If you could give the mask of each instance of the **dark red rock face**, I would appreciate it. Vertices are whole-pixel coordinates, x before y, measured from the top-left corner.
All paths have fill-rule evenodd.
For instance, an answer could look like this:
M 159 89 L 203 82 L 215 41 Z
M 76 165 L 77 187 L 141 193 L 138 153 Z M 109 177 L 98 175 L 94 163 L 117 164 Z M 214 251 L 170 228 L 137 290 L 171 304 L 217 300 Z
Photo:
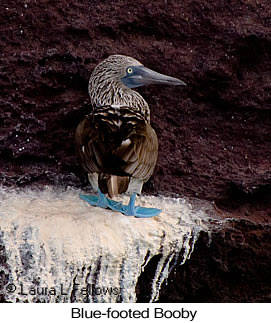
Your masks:
M 74 134 L 77 124 L 90 110 L 87 88 L 88 78 L 95 65 L 110 54 L 120 53 L 132 56 L 154 70 L 180 78 L 188 84 L 187 88 L 153 86 L 139 90 L 150 105 L 152 124 L 158 134 L 160 146 L 158 164 L 154 175 L 145 187 L 145 192 L 161 194 L 177 194 L 215 201 L 219 208 L 230 213 L 232 217 L 248 217 L 252 221 L 270 223 L 271 207 L 271 13 L 270 0 L 209 1 L 205 0 L 131 1 L 68 1 L 4 0 L 1 5 L 0 20 L 0 157 L 1 183 L 7 185 L 26 186 L 34 183 L 81 186 L 85 182 L 75 158 L 74 149 Z M 227 300 L 221 296 L 220 301 Z
M 228 302 L 271 302 L 271 284 L 269 279 L 271 267 L 271 230 L 270 225 L 259 225 L 247 220 L 243 219 L 239 221 L 233 220 L 228 222 L 227 226 L 220 230 L 212 233 L 211 238 L 205 233 L 200 235 L 190 259 L 186 261 L 184 265 L 175 267 L 170 274 L 166 284 L 164 284 L 160 293 L 159 302 Z M 151 285 L 145 282 L 152 281 L 153 271 L 158 260 L 154 257 L 151 262 L 147 265 L 138 282 L 137 287 L 138 302 L 149 302 L 151 298 Z

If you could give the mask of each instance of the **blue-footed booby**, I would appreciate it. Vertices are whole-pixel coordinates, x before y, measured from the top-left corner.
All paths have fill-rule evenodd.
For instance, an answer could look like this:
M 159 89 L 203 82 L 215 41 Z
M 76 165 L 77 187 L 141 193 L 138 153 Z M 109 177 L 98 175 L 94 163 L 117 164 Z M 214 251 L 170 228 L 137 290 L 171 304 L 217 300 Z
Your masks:
M 128 216 L 143 217 L 151 217 L 161 213 L 160 209 L 135 206 L 136 195 L 141 193 L 142 186 L 153 174 L 158 154 L 158 141 L 156 133 L 150 124 L 150 110 L 148 104 L 140 94 L 132 89 L 149 84 L 186 85 L 182 80 L 158 73 L 144 66 L 134 58 L 122 55 L 111 55 L 96 66 L 89 79 L 88 90 L 93 111 L 79 123 L 76 132 L 76 148 L 80 163 L 83 169 L 88 173 L 88 177 L 93 189 L 97 192 L 99 196 L 91 195 L 80 195 L 81 198 L 93 205 L 118 211 Z M 128 205 L 124 205 L 109 198 L 125 192 L 130 193 L 130 201 Z

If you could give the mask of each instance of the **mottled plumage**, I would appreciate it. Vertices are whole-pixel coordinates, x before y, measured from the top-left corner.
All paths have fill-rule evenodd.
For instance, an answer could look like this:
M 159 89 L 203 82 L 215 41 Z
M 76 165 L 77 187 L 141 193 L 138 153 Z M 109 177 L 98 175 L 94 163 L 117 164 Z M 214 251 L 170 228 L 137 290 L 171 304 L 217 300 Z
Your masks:
M 112 55 L 97 65 L 90 77 L 88 89 L 93 111 L 82 120 L 76 129 L 76 148 L 80 163 L 89 176 L 90 183 L 94 189 L 110 196 L 126 192 L 132 193 L 141 193 L 142 185 L 152 176 L 157 159 L 158 151 L 158 142 L 156 134 L 150 124 L 150 111 L 147 103 L 140 94 L 131 88 L 151 83 L 183 82 L 176 79 L 159 74 L 146 68 L 139 62 L 133 58 L 121 55 Z
M 113 188 L 114 194 L 119 194 L 126 191 L 131 177 L 139 178 L 144 182 L 148 180 L 153 172 L 157 158 L 158 150 L 158 142 L 156 134 L 150 125 L 141 113 L 133 113 L 132 109 L 128 107 L 121 107 L 119 115 L 112 106 L 100 108 L 95 111 L 83 120 L 78 126 L 76 134 L 77 150 L 83 169 L 89 173 L 96 173 L 100 174 L 99 181 L 107 175 L 128 176 L 127 187 L 125 186 L 119 189 Z M 100 190 L 104 193 L 108 193 L 112 198 L 111 189 L 103 185 Z
M 149 106 L 142 96 L 137 92 L 126 87 L 120 79 L 126 75 L 127 66 L 142 66 L 142 64 L 136 60 L 130 57 L 121 55 L 112 55 L 97 65 L 90 77 L 88 88 L 91 103 L 94 108 L 98 110 L 101 107 L 108 106 L 119 107 L 123 106 L 130 107 L 134 111 L 140 112 L 141 115 L 142 113 L 149 122 L 150 119 Z

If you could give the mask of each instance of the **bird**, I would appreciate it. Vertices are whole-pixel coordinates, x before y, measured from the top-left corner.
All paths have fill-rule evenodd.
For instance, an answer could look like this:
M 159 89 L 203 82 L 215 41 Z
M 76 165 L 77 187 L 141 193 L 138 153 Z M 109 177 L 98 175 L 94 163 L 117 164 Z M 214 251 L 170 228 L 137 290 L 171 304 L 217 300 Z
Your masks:
M 92 205 L 113 210 L 128 216 L 133 216 L 137 218 L 146 218 L 158 215 L 162 209 L 135 206 L 136 196 L 140 194 L 144 183 L 148 181 L 154 171 L 158 155 L 158 138 L 150 123 L 150 108 L 144 98 L 134 89 L 143 86 L 151 84 L 178 85 L 184 86 L 187 84 L 179 79 L 156 72 L 146 67 L 136 59 L 126 55 L 114 54 L 101 61 L 94 69 L 90 77 L 88 85 L 88 92 L 92 109 L 77 126 L 75 138 L 76 151 L 80 165 L 88 175 L 89 182 L 98 195 L 86 195 L 80 194 L 80 198 Z M 120 202 L 115 201 L 111 198 L 123 193 L 131 194 L 128 205 L 124 205 Z

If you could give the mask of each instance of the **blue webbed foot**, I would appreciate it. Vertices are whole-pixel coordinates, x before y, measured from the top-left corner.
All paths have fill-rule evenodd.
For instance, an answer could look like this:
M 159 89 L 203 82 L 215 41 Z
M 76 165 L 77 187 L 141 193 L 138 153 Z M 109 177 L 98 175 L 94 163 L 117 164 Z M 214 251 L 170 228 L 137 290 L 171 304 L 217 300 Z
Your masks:
M 123 210 L 123 206 L 121 202 L 113 201 L 115 200 L 108 199 L 108 207 L 112 210 L 117 212 L 121 212 L 121 214 Z
M 129 212 L 128 206 L 125 205 L 124 204 L 122 213 L 127 216 L 134 216 L 137 218 L 148 218 L 153 217 L 161 213 L 162 210 L 160 209 L 154 208 L 136 207 L 135 208 L 134 212 Z
M 98 202 L 98 196 L 93 195 L 89 195 L 79 194 L 79 197 L 83 200 L 94 206 L 97 206 Z
M 97 206 L 103 208 L 109 208 L 114 211 L 119 212 L 127 216 L 133 216 L 139 218 L 147 218 L 155 216 L 161 213 L 162 209 L 153 208 L 149 208 L 137 206 L 135 206 L 136 193 L 134 193 L 131 197 L 128 205 L 124 205 L 120 202 L 119 202 L 106 198 L 106 197 L 99 189 L 98 194 L 98 196 L 94 195 L 89 195 L 79 194 L 80 198 L 84 200 L 93 206 Z
M 93 206 L 97 206 L 103 208 L 108 208 L 110 203 L 110 200 L 106 198 L 104 194 L 99 190 L 98 192 L 98 196 L 92 195 L 87 195 L 79 194 L 80 198 L 84 200 Z
M 161 213 L 162 210 L 161 209 L 153 208 L 148 208 L 137 206 L 136 208 L 135 205 L 136 193 L 134 193 L 131 197 L 128 205 L 122 205 L 122 211 L 119 211 L 122 213 L 127 216 L 134 216 L 138 218 L 147 218 L 155 216 Z

